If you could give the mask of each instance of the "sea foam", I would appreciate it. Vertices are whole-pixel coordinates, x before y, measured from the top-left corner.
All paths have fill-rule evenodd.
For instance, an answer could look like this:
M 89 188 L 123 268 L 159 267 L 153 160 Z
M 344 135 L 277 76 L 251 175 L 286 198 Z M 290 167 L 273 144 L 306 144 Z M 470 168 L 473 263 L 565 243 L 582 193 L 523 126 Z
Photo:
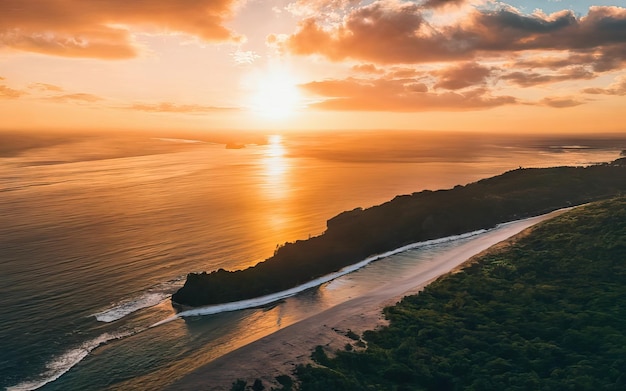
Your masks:
M 195 316 L 210 315 L 224 312 L 228 312 L 259 307 L 279 301 L 320 285 L 357 270 L 364 267 L 370 263 L 386 257 L 416 248 L 439 244 L 464 239 L 487 232 L 487 230 L 482 229 L 463 234 L 425 241 L 411 244 L 383 253 L 372 256 L 352 265 L 347 266 L 335 272 L 310 281 L 304 284 L 286 290 L 255 298 L 221 304 L 206 306 L 183 311 L 175 315 L 160 321 L 149 327 L 155 327 L 169 322 L 179 318 Z
M 158 304 L 169 297 L 171 293 L 169 292 L 146 292 L 138 297 L 117 303 L 112 307 L 104 311 L 93 314 L 98 321 L 108 323 L 116 321 L 136 311 L 154 306 Z
M 49 383 L 54 381 L 70 370 L 74 366 L 84 359 L 89 353 L 101 345 L 113 340 L 117 340 L 127 337 L 136 333 L 136 332 L 110 333 L 104 333 L 95 338 L 85 342 L 79 346 L 69 350 L 57 357 L 46 364 L 46 371 L 40 375 L 36 380 L 29 380 L 7 388 L 6 391 L 28 391 L 35 390 Z

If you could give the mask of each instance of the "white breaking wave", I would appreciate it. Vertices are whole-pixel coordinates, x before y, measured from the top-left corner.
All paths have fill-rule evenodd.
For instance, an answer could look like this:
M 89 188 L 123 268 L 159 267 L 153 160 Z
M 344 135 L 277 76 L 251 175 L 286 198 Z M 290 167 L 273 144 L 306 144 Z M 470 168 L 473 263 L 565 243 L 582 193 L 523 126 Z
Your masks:
M 351 273 L 365 266 L 374 261 L 412 249 L 464 239 L 487 232 L 487 230 L 483 229 L 463 234 L 457 235 L 410 244 L 387 252 L 369 257 L 362 261 L 345 267 L 338 271 L 321 277 L 290 289 L 251 299 L 244 300 L 196 308 L 184 311 L 156 323 L 149 327 L 155 327 L 183 317 L 210 315 L 224 312 L 228 312 L 259 307 L 279 301 L 320 285 L 333 280 L 344 275 Z
M 84 343 L 78 347 L 69 350 L 46 364 L 46 371 L 40 375 L 37 380 L 29 380 L 7 388 L 6 391 L 30 391 L 35 390 L 47 384 L 56 380 L 85 358 L 89 353 L 99 346 L 109 341 L 121 339 L 137 333 L 135 332 L 125 332 L 116 334 L 106 333 Z
M 108 323 L 116 321 L 136 311 L 157 305 L 170 296 L 170 292 L 147 292 L 136 298 L 129 300 L 116 303 L 113 307 L 101 312 L 93 314 L 98 321 Z

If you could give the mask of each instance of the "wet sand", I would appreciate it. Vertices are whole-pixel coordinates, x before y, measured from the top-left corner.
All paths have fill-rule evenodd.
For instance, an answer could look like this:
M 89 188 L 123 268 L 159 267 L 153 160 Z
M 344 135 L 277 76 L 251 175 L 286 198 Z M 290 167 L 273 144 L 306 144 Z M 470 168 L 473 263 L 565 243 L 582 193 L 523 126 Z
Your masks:
M 291 375 L 297 365 L 311 363 L 310 354 L 316 346 L 321 345 L 329 353 L 342 349 L 349 343 L 356 348 L 355 341 L 346 336 L 349 330 L 361 336 L 364 331 L 375 329 L 386 324 L 382 311 L 384 307 L 395 304 L 403 297 L 420 291 L 428 284 L 443 275 L 461 269 L 465 264 L 474 262 L 487 252 L 492 251 L 492 245 L 501 248 L 509 245 L 523 235 L 527 235 L 535 224 L 563 213 L 566 210 L 560 210 L 548 214 L 512 223 L 454 247 L 437 256 L 436 262 L 431 262 L 411 275 L 401 280 L 383 286 L 362 296 L 352 299 L 251 343 L 225 355 L 197 369 L 169 386 L 166 390 L 230 390 L 232 383 L 238 379 L 246 380 L 250 386 L 256 377 L 262 379 L 266 389 L 277 385 L 275 377 L 281 375 Z

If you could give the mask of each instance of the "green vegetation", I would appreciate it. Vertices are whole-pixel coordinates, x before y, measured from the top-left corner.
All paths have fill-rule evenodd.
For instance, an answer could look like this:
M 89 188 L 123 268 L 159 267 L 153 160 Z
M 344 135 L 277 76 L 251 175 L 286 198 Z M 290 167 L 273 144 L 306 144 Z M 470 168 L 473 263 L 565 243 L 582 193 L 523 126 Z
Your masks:
M 261 379 L 257 378 L 254 382 L 252 386 L 248 386 L 246 381 L 239 379 L 232 383 L 230 391 L 260 391 L 267 390 Z M 293 381 L 290 376 L 285 375 L 281 375 L 275 378 L 276 382 L 280 384 L 280 388 L 271 387 L 269 391 L 291 391 L 293 386 Z
M 530 234 L 507 248 L 494 251 L 460 272 L 442 277 L 417 295 L 404 298 L 400 303 L 384 310 L 390 322 L 389 327 L 364 333 L 369 347 L 362 351 L 337 351 L 332 359 L 319 346 L 312 356 L 317 365 L 300 366 L 296 371 L 300 391 L 331 390 L 626 390 L 626 198 L 618 198 L 581 207 L 540 225 Z
M 351 339 L 357 341 L 361 340 L 360 339 L 360 337 L 355 333 L 351 330 L 349 330 L 346 332 L 346 336 Z
M 384 204 L 363 210 L 359 208 L 338 215 L 327 222 L 327 230 L 323 235 L 286 244 L 278 249 L 272 257 L 246 270 L 230 272 L 222 269 L 210 273 L 188 274 L 186 284 L 172 296 L 172 302 L 192 306 L 214 304 L 251 298 L 291 288 L 360 261 L 371 255 L 382 253 L 412 243 L 494 227 L 499 223 L 541 214 L 560 208 L 615 196 L 626 192 L 626 164 L 619 160 L 614 163 L 587 167 L 562 167 L 543 169 L 520 169 L 464 186 L 457 186 L 451 190 L 426 191 L 398 197 Z

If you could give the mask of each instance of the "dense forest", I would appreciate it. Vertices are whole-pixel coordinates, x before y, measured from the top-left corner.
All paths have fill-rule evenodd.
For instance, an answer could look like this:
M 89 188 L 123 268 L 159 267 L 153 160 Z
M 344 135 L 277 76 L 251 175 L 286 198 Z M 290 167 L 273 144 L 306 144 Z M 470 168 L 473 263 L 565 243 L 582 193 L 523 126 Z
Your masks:
M 359 208 L 342 213 L 328 221 L 325 233 L 319 236 L 286 244 L 279 248 L 272 257 L 248 269 L 236 271 L 217 270 L 210 273 L 189 274 L 184 286 L 172 296 L 172 302 L 192 306 L 214 304 L 251 298 L 291 288 L 360 261 L 371 255 L 378 254 L 412 243 L 494 227 L 499 223 L 542 214 L 556 209 L 620 195 L 626 191 L 626 159 L 618 159 L 614 163 L 582 167 L 560 167 L 540 169 L 519 169 L 463 186 L 447 190 L 425 191 L 397 197 L 386 203 L 366 209 Z
M 299 391 L 354 390 L 626 390 L 626 197 L 584 206 L 541 224 L 530 234 L 507 247 L 495 250 L 457 273 L 445 276 L 426 287 L 422 293 L 404 298 L 399 304 L 384 309 L 390 325 L 377 331 L 368 331 L 362 336 L 368 348 L 359 350 L 356 345 L 329 355 L 319 346 L 312 355 L 316 364 L 298 367 L 295 373 Z M 283 382 L 283 390 L 292 389 L 292 382 Z

